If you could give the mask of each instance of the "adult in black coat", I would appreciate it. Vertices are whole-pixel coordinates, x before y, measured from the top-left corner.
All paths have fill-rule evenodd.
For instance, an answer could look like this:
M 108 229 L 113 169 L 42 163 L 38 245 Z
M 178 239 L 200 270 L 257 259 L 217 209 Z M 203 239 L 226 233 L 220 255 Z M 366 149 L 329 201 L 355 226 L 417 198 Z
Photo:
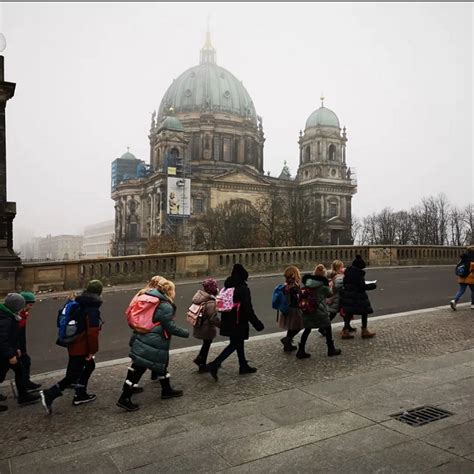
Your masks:
M 374 312 L 372 308 L 366 291 L 371 290 L 376 288 L 376 283 L 371 283 L 367 284 L 365 281 L 365 271 L 363 270 L 367 265 L 360 255 L 357 255 L 351 266 L 345 270 L 343 282 L 343 287 L 340 294 L 341 298 L 341 305 L 344 321 L 344 327 L 342 334 L 342 339 L 350 339 L 355 338 L 350 331 L 350 322 L 354 315 L 361 315 L 362 327 L 361 338 L 370 338 L 375 336 L 375 332 L 369 331 L 367 327 L 368 315 Z
M 250 291 L 247 285 L 248 273 L 241 264 L 234 264 L 231 275 L 227 278 L 224 284 L 224 288 L 234 288 L 234 296 L 233 300 L 236 305 L 230 312 L 221 313 L 221 317 L 220 334 L 230 338 L 229 344 L 214 361 L 208 364 L 206 368 L 215 380 L 218 380 L 217 373 L 223 361 L 229 357 L 236 350 L 239 361 L 239 374 L 253 373 L 258 370 L 254 367 L 249 366 L 245 356 L 244 345 L 244 341 L 249 338 L 249 323 L 251 323 L 257 331 L 262 331 L 264 327 L 263 323 L 259 320 L 254 311 L 252 304 Z

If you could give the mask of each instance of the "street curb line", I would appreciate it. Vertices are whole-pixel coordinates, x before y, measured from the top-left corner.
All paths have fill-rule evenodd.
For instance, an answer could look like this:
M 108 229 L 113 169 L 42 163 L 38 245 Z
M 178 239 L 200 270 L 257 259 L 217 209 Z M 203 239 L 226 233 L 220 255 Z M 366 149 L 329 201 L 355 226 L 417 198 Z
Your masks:
M 369 318 L 372 321 L 378 321 L 396 318 L 418 314 L 425 314 L 435 311 L 450 308 L 445 305 L 435 307 L 415 310 L 378 316 Z M 130 363 L 131 358 L 127 357 L 125 358 L 115 359 L 96 363 L 96 368 L 101 368 Z M 286 331 L 260 335 L 250 337 L 248 342 L 256 342 L 264 340 L 282 337 L 286 336 Z M 31 380 L 38 380 L 51 377 L 62 377 L 65 373 L 65 369 L 32 375 Z M 170 355 L 199 351 L 201 347 L 201 345 L 187 347 L 169 350 Z M 228 345 L 228 341 L 220 341 L 212 343 L 212 347 L 224 347 Z M 456 306 L 463 308 L 468 307 L 471 303 L 461 303 Z M 332 323 L 332 327 L 342 327 L 344 322 Z M 359 321 L 354 321 L 354 324 L 359 324 Z M 0 388 L 4 386 L 4 384 L 0 384 Z

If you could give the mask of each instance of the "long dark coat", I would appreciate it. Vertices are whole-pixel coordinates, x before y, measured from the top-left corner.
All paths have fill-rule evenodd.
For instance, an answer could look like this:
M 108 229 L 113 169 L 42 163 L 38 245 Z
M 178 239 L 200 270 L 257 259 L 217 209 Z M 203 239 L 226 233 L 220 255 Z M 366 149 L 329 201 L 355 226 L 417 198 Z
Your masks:
M 235 307 L 229 312 L 225 312 L 221 313 L 221 317 L 220 334 L 223 336 L 242 339 L 249 339 L 249 323 L 251 323 L 257 331 L 263 330 L 263 325 L 256 315 L 252 306 L 251 295 L 247 283 L 237 276 L 229 276 L 224 283 L 225 288 L 235 288 L 234 295 L 234 303 L 240 302 L 240 307 L 238 313 Z
M 343 281 L 343 287 L 340 292 L 341 307 L 345 314 L 354 314 L 358 315 L 367 314 L 371 314 L 374 312 L 372 308 L 366 291 L 377 288 L 375 284 L 366 284 L 365 279 L 365 271 L 355 266 L 351 266 L 346 269 Z

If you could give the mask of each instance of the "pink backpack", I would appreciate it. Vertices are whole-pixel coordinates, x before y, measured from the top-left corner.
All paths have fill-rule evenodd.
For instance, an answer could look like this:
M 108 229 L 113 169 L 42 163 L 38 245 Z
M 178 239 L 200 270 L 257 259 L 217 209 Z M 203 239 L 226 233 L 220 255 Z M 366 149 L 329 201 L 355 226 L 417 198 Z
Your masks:
M 189 308 L 186 315 L 187 322 L 193 326 L 194 327 L 198 327 L 202 325 L 203 319 L 203 308 L 204 310 L 205 303 L 201 303 L 203 304 L 192 304 Z
M 144 294 L 134 297 L 130 303 L 125 313 L 129 327 L 140 333 L 149 333 L 154 327 L 159 325 L 161 323 L 153 323 L 153 316 L 160 303 L 159 297 L 144 293 Z
M 233 300 L 234 296 L 234 292 L 235 288 L 233 287 L 231 288 L 222 288 L 216 298 L 216 308 L 218 312 L 230 312 L 236 305 Z

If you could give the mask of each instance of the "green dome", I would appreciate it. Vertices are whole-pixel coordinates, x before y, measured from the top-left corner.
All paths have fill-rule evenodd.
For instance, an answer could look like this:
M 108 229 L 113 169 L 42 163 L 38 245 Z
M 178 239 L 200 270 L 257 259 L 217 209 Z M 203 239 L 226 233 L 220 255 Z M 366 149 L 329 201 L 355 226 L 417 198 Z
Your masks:
M 331 110 L 323 106 L 322 106 L 310 115 L 306 122 L 305 128 L 316 127 L 320 126 L 327 127 L 333 127 L 340 128 L 339 120 L 335 113 Z
M 170 85 L 161 102 L 158 115 L 160 119 L 166 115 L 166 111 L 171 107 L 178 113 L 183 112 L 205 111 L 226 113 L 256 119 L 256 112 L 252 99 L 243 85 L 232 73 L 212 62 L 208 61 L 190 68 L 183 73 Z
M 158 129 L 163 129 L 179 131 L 185 131 L 181 122 L 177 117 L 173 116 L 167 116 L 160 125 Z
M 123 154 L 120 158 L 121 159 L 137 160 L 137 159 L 133 154 L 128 151 L 127 152 Z

